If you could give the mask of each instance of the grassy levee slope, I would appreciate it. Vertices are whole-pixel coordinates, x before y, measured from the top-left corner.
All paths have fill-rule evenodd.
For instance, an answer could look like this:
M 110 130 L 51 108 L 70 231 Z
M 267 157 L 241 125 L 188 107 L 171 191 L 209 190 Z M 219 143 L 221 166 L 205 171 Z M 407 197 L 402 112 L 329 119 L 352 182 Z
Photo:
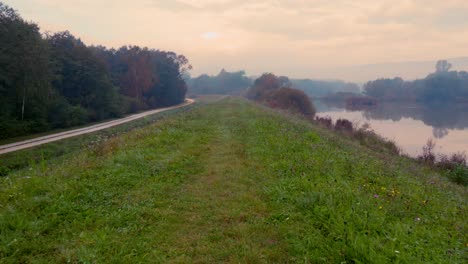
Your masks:
M 464 263 L 466 259 L 466 190 L 438 176 L 435 172 L 402 158 L 374 152 L 348 139 L 293 117 L 289 117 L 237 98 L 228 98 L 218 102 L 202 105 L 149 126 L 131 131 L 75 156 L 48 166 L 39 165 L 13 172 L 0 179 L 0 263 L 29 262 L 45 263 L 58 262 L 136 263 L 141 262 L 205 263 L 226 262 L 238 263 L 287 262 L 322 263 Z

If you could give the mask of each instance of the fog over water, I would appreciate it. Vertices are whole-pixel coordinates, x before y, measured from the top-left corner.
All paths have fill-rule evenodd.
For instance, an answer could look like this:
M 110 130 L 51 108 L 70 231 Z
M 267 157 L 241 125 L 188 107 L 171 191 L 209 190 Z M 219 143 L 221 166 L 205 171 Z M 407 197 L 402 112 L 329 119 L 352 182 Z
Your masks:
M 414 104 L 401 104 L 391 103 L 383 104 L 371 109 L 356 111 L 346 110 L 344 106 L 336 105 L 328 105 L 317 100 L 315 103 L 318 113 L 317 115 L 323 117 L 328 116 L 335 120 L 340 118 L 344 118 L 359 124 L 369 123 L 374 131 L 384 137 L 395 141 L 398 146 L 402 148 L 405 153 L 415 156 L 421 154 L 422 147 L 430 137 L 436 141 L 436 152 L 446 154 L 458 152 L 468 152 L 468 107 L 464 107 L 449 105 L 443 105 L 425 106 Z

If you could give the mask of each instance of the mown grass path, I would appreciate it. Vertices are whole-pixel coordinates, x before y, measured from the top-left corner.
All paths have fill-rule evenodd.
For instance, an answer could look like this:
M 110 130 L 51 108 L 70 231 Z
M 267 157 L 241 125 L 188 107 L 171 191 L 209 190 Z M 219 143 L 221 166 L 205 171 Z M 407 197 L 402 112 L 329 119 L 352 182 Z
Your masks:
M 297 119 L 283 116 L 239 99 L 225 99 L 219 102 L 200 106 L 191 111 L 163 119 L 157 123 L 112 139 L 69 160 L 59 160 L 51 166 L 40 164 L 10 174 L 0 179 L 0 263 L 33 262 L 136 263 L 140 262 L 205 263 L 282 263 L 286 262 L 331 263 L 463 263 L 466 256 L 466 190 L 443 179 L 429 170 L 418 166 L 407 160 L 382 154 L 377 159 L 375 153 L 349 140 Z

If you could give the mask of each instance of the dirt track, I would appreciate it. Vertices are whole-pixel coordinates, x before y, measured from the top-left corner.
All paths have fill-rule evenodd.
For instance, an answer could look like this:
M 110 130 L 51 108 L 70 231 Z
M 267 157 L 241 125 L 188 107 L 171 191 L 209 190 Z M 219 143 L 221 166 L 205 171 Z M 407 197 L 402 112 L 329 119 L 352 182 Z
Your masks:
M 195 102 L 195 101 L 191 99 L 187 99 L 184 103 L 174 106 L 165 108 L 156 109 L 128 116 L 123 118 L 86 127 L 67 131 L 22 141 L 0 146 L 0 154 L 3 154 L 20 150 L 64 139 L 105 129 L 122 124 L 141 118 L 146 116 L 165 111 L 187 106 Z

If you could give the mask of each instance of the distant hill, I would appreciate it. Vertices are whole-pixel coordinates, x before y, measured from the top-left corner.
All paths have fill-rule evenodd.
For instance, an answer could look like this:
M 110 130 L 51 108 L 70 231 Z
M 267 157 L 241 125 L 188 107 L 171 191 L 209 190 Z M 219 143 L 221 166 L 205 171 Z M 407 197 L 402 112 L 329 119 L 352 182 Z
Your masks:
M 374 64 L 351 66 L 335 68 L 319 69 L 314 71 L 314 75 L 319 78 L 326 79 L 340 79 L 352 82 L 356 82 L 362 84 L 370 80 L 374 80 L 380 78 L 386 78 L 401 77 L 407 80 L 412 80 L 425 77 L 430 73 L 435 71 L 436 60 L 432 61 L 412 61 L 393 63 L 388 63 Z M 453 64 L 453 70 L 462 71 L 468 71 L 468 57 L 460 57 L 456 58 L 449 58 L 448 61 Z

